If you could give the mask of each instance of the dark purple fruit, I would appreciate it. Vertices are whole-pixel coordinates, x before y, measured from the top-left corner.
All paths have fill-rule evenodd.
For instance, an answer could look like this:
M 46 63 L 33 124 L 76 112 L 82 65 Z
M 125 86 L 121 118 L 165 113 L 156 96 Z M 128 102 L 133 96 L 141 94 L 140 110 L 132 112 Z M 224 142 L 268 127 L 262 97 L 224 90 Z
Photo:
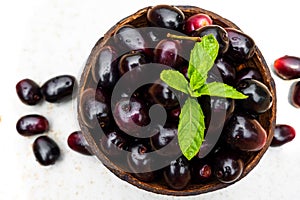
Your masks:
M 178 142 L 178 132 L 177 127 L 164 127 L 160 125 L 159 124 L 158 129 L 159 132 L 150 138 L 151 145 L 154 150 L 156 150 L 157 154 L 164 156 L 179 156 L 181 152 Z
M 219 155 L 216 156 L 214 160 L 214 174 L 219 181 L 225 183 L 232 183 L 238 180 L 240 177 L 243 171 L 244 167 L 244 162 L 239 158 L 232 152 L 219 152 Z
M 253 39 L 244 33 L 236 29 L 232 28 L 226 28 L 225 30 L 227 31 L 229 40 L 229 47 L 225 55 L 228 58 L 233 62 L 236 63 L 243 63 L 249 59 L 254 55 L 255 47 L 255 43 Z
M 114 115 L 115 121 L 119 128 L 126 133 L 130 135 L 133 135 L 140 134 L 141 127 L 143 127 L 149 124 L 150 120 L 148 113 L 148 110 L 144 102 L 134 98 L 123 98 L 119 100 L 115 106 L 114 111 Z
M 293 79 L 300 78 L 300 58 L 295 56 L 290 56 L 286 55 L 275 60 L 274 63 L 274 70 L 278 76 L 282 78 L 282 79 L 289 80 Z
M 202 37 L 206 35 L 212 34 L 215 37 L 219 44 L 219 49 L 218 54 L 221 55 L 222 55 L 228 50 L 229 46 L 229 40 L 227 32 L 225 29 L 218 25 L 206 25 L 208 26 L 203 26 L 203 27 L 196 30 L 192 33 L 192 36 L 198 37 Z
M 281 146 L 291 141 L 295 138 L 296 134 L 296 132 L 294 128 L 289 125 L 281 124 L 277 124 L 275 128 L 274 135 L 272 141 L 270 145 L 272 147 L 276 147 Z
M 35 114 L 29 114 L 31 115 L 26 115 L 22 117 L 18 120 L 16 124 L 16 128 L 19 134 L 20 134 L 23 136 L 31 136 L 44 133 L 44 132 L 48 131 L 49 127 L 49 123 L 47 119 L 43 116 Z
M 97 90 L 97 94 L 94 88 L 88 88 L 83 92 L 81 97 L 80 98 L 79 113 L 81 116 L 81 118 L 86 125 L 91 128 L 99 127 L 103 128 L 107 127 L 110 123 L 110 106 L 106 103 L 105 99 L 101 99 L 105 96 L 101 92 L 101 90 Z
M 214 65 L 208 73 L 208 77 L 206 81 L 206 83 L 217 82 L 222 82 L 229 85 L 235 85 L 236 71 L 234 67 L 225 60 L 222 58 L 220 58 L 215 61 Z
M 300 81 L 295 81 L 297 82 L 293 83 L 291 87 L 290 86 L 289 96 L 289 100 L 292 105 L 297 108 L 300 108 Z
M 27 105 L 34 105 L 38 104 L 43 97 L 42 96 L 41 90 L 38 84 L 33 81 L 34 80 L 28 79 L 23 79 L 16 84 L 16 91 L 18 96 L 23 103 Z
M 33 144 L 33 151 L 37 161 L 42 165 L 44 166 L 53 165 L 57 160 L 60 156 L 60 150 L 58 146 L 55 141 L 47 136 L 38 136 L 40 137 L 36 138 Z
M 123 151 L 126 151 L 127 149 L 128 143 L 128 139 L 126 135 L 120 131 L 112 131 L 108 133 L 104 135 L 103 135 L 100 141 L 100 146 L 105 155 L 112 158 L 121 156 Z
M 46 101 L 53 103 L 59 102 L 67 97 L 70 97 L 73 93 L 75 91 L 76 83 L 75 77 L 74 77 L 70 75 L 59 75 L 61 76 L 57 76 L 50 79 L 43 84 L 41 88 L 42 93 L 45 98 Z
M 76 131 L 72 133 L 68 136 L 67 142 L 68 146 L 73 150 L 81 154 L 86 155 L 92 155 L 90 147 L 84 137 L 81 131 Z
M 123 25 L 125 26 L 121 26 L 118 30 L 117 29 L 114 35 L 114 40 L 116 44 L 122 48 L 124 53 L 131 51 L 138 51 L 147 52 L 147 45 L 144 38 L 138 29 L 131 25 Z
M 164 178 L 164 179 L 169 187 L 172 189 L 177 190 L 181 190 L 185 188 L 190 183 L 191 179 L 191 173 L 189 164 L 186 158 L 184 157 L 179 157 L 179 158 L 173 161 L 171 161 L 170 165 L 165 168 L 163 172 Z
M 185 17 L 183 12 L 178 8 L 174 6 L 166 5 L 158 5 L 149 9 L 147 13 L 147 19 L 153 27 L 154 26 L 161 27 L 169 29 L 177 30 L 181 30 L 184 23 Z
M 247 79 L 240 81 L 240 82 L 237 86 L 237 90 L 244 94 L 244 95 L 248 96 L 248 98 L 240 100 L 236 101 L 242 108 L 243 109 L 253 114 L 258 114 L 266 112 L 267 110 L 271 108 L 273 100 L 272 95 L 268 88 L 263 83 L 253 79 Z
M 259 81 L 262 82 L 262 77 L 260 73 L 256 69 L 252 68 L 245 68 L 241 69 L 241 70 L 237 72 L 236 77 L 236 85 L 241 81 L 247 79 L 254 79 Z
M 265 145 L 266 144 L 267 136 L 266 132 L 264 129 L 257 120 L 244 116 L 240 115 L 233 115 L 227 124 L 225 129 L 224 132 L 226 134 L 227 138 L 227 143 L 231 145 L 232 147 L 237 148 L 243 151 L 258 151 L 262 149 Z
M 127 54 L 126 54 L 122 56 L 119 62 L 119 69 L 120 75 L 122 75 L 129 71 L 130 71 L 137 67 L 141 66 L 146 63 L 147 63 L 145 55 L 140 52 L 132 52 Z M 131 78 L 135 78 L 137 77 L 133 77 Z
M 179 42 L 175 40 L 167 39 L 163 39 L 165 40 L 161 40 L 157 45 L 154 50 L 154 62 L 158 63 L 171 67 L 176 67 L 180 61 L 180 58 L 178 54 L 180 50 Z
M 156 176 L 156 172 L 152 170 L 153 160 L 151 156 L 149 156 L 149 150 L 147 146 L 142 144 L 137 144 L 130 148 L 131 153 L 128 153 L 127 159 L 128 165 L 130 169 L 133 173 L 136 178 L 142 181 L 146 182 L 150 182 L 154 180 Z
M 119 75 L 117 65 L 116 58 L 117 56 L 114 50 L 109 46 L 103 46 L 99 52 L 96 62 L 91 71 L 92 71 L 92 75 L 95 82 L 98 83 L 98 86 L 104 88 L 112 88 L 115 84 L 118 79 Z
M 173 108 L 179 105 L 179 103 L 175 95 L 170 88 L 166 83 L 159 80 L 150 87 L 149 92 L 155 103 L 157 103 L 167 108 Z

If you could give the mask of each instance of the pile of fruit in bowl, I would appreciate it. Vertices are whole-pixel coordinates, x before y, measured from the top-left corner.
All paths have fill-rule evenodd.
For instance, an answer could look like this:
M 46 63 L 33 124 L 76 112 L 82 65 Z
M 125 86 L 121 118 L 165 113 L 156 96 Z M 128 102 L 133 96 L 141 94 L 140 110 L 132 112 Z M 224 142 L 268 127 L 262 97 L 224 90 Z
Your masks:
M 276 100 L 275 85 L 264 59 L 253 39 L 232 22 L 214 13 L 197 7 L 187 6 L 158 5 L 144 8 L 118 22 L 100 38 L 92 50 L 80 79 L 78 105 L 78 118 L 81 129 L 92 151 L 107 168 L 120 178 L 140 188 L 156 193 L 179 196 L 194 195 L 212 191 L 229 186 L 247 175 L 257 164 L 271 143 L 275 126 L 276 110 Z

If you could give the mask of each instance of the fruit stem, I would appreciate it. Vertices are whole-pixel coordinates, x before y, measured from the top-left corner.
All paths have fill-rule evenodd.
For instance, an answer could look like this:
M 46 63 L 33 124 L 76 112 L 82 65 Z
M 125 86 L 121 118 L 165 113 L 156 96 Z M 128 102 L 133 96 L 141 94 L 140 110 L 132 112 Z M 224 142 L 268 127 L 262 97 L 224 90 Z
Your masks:
M 182 36 L 169 33 L 167 35 L 168 38 L 176 39 L 191 40 L 197 42 L 201 42 L 201 37 L 196 37 L 186 36 Z

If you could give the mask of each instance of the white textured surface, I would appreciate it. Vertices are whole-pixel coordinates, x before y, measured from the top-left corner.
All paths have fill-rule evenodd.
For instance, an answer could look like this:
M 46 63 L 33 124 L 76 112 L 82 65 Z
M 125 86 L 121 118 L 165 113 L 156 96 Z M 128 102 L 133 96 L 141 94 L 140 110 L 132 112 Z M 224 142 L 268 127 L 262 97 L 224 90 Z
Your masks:
M 73 199 L 137 200 L 200 199 L 204 200 L 237 199 L 250 200 L 267 199 L 279 200 L 288 199 L 299 199 L 300 171 L 299 167 L 300 159 L 300 138 L 296 137 L 294 141 L 280 148 L 269 149 L 257 167 L 245 178 L 234 185 L 216 192 L 193 197 L 171 197 L 154 194 L 140 190 L 118 179 L 104 168 L 96 158 L 79 155 L 68 148 L 66 142 L 68 135 L 73 131 L 78 129 L 72 102 L 64 104 L 50 104 L 46 103 L 33 107 L 26 106 L 19 101 L 15 92 L 15 85 L 20 79 L 28 77 L 41 84 L 52 76 L 66 73 L 79 77 L 83 65 L 91 49 L 97 40 L 116 22 L 143 7 L 156 4 L 195 5 L 215 12 L 229 19 L 235 23 L 247 33 L 253 37 L 269 65 L 277 58 L 286 54 L 300 56 L 300 35 L 298 7 L 297 1 L 292 0 L 278 1 L 267 1 L 255 0 L 248 2 L 233 0 L 198 1 L 158 0 L 149 1 L 143 0 L 129 0 L 125 1 L 115 0 L 104 1 L 94 0 L 31 0 L 19 1 L 1 1 L 0 16 L 1 27 L 0 50 L 1 59 L 0 88 L 1 93 L 0 116 L 1 159 L 0 172 L 0 199 Z M 34 137 L 28 138 L 21 137 L 15 130 L 15 124 L 19 117 L 31 113 L 39 113 L 48 117 L 51 125 L 50 130 L 47 134 L 55 139 L 62 149 L 62 157 L 53 167 L 42 167 L 35 161 L 31 147 Z M 293 125 L 298 133 L 300 131 L 299 115 L 300 111 L 292 107 L 287 101 L 289 88 L 292 82 L 281 80 L 274 76 L 277 85 L 278 103 L 278 115 L 277 122 Z

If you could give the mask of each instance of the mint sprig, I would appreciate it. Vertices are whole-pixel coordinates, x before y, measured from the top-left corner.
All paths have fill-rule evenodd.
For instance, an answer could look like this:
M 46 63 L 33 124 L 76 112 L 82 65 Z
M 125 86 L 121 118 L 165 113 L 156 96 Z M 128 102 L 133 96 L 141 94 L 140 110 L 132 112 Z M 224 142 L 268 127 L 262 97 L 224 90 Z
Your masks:
M 180 72 L 173 70 L 163 70 L 160 75 L 161 80 L 173 88 L 189 95 L 183 106 L 179 117 L 178 134 L 178 140 L 180 148 L 184 156 L 190 161 L 199 151 L 203 141 L 204 141 L 204 135 L 205 129 L 204 116 L 201 107 L 196 98 L 205 95 L 213 96 L 236 99 L 244 99 L 248 97 L 239 92 L 233 87 L 223 83 L 218 82 L 206 83 L 207 75 L 209 71 L 213 66 L 216 58 L 218 54 L 219 46 L 218 42 L 212 34 L 202 37 L 201 42 L 197 42 L 191 52 L 189 63 L 188 74 L 189 82 Z

